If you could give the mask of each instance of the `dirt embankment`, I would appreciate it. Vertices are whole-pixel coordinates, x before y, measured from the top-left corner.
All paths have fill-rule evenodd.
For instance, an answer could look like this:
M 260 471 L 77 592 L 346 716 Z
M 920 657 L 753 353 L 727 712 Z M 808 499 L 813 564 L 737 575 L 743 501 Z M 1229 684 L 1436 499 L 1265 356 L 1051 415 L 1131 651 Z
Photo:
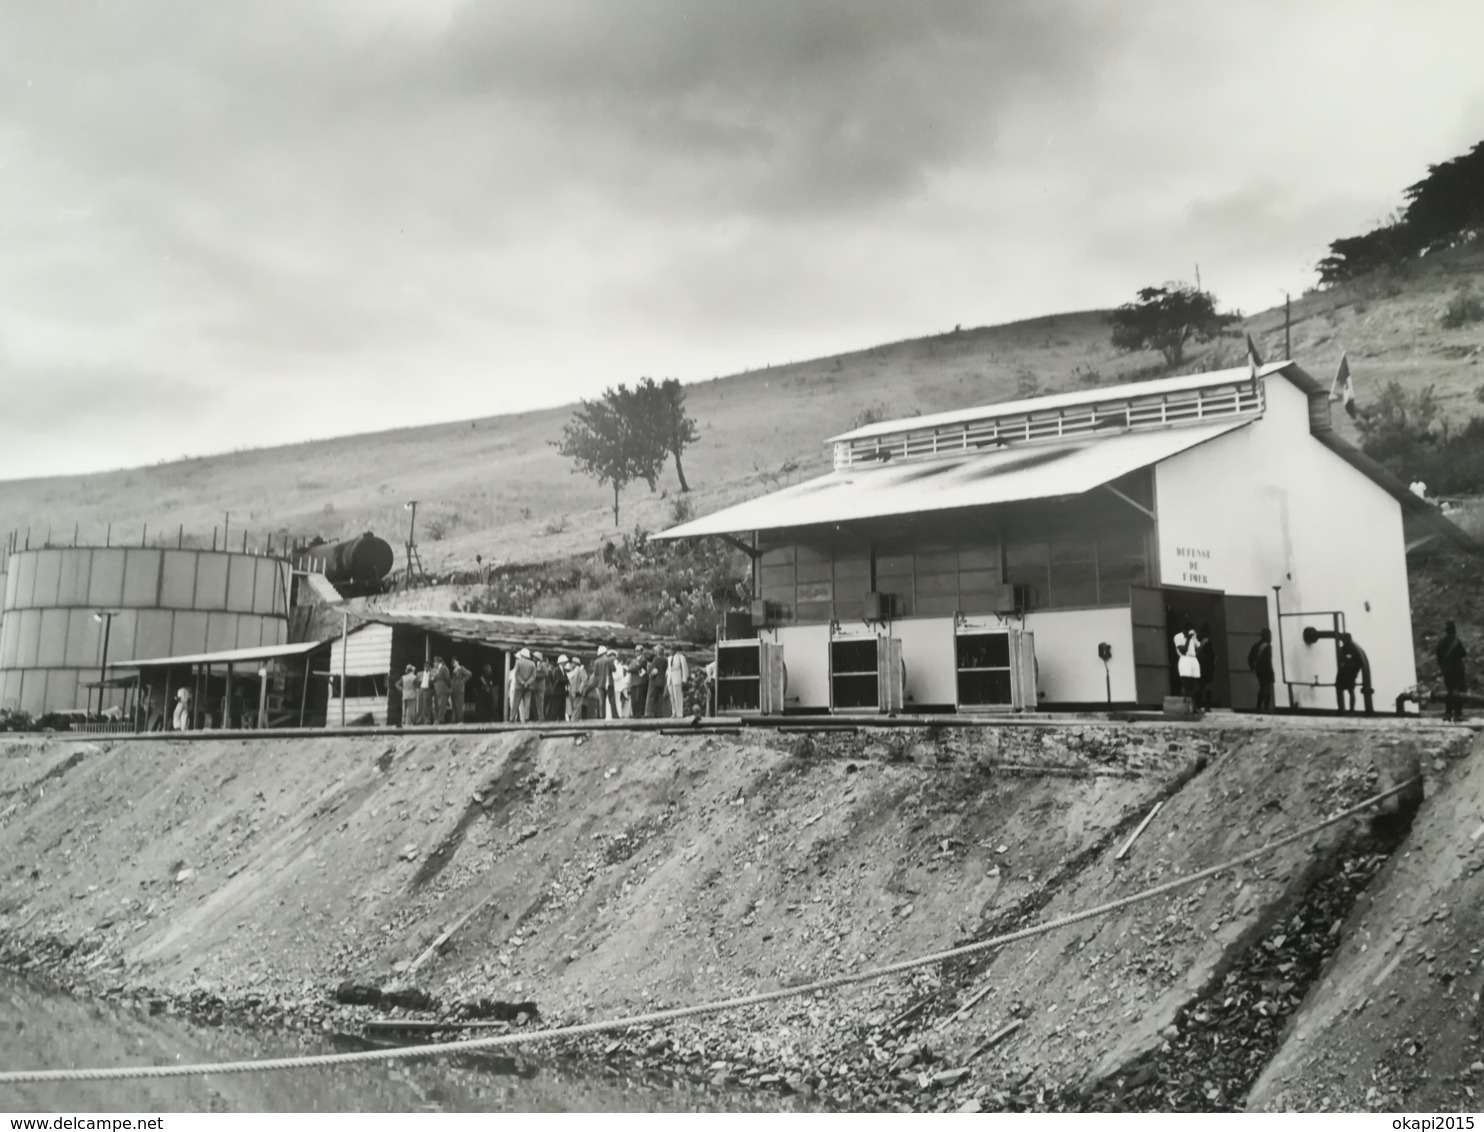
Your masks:
M 850 735 L 622 734 L 543 738 L 537 733 L 253 741 L 14 744 L 0 761 L 0 857 L 11 864 L 0 894 L 0 961 L 94 989 L 351 1029 L 370 1009 L 335 1002 L 339 986 L 425 991 L 436 1014 L 490 1001 L 537 1003 L 544 1018 L 588 1019 L 727 996 L 896 961 L 1086 907 L 1227 859 L 1368 795 L 1420 759 L 1438 788 L 1468 739 L 1462 731 L 1294 727 L 1283 729 L 1095 725 L 874 731 Z M 716 1083 L 764 1083 L 855 1105 L 1026 1107 L 1238 1106 L 1265 1063 L 1286 1064 L 1283 1019 L 1315 1002 L 1309 983 L 1352 931 L 1282 928 L 1343 914 L 1396 842 L 1356 818 L 1230 875 L 965 962 L 622 1040 L 608 1054 L 661 1060 Z M 1214 1059 L 1194 1039 L 1210 1025 L 1213 994 L 1234 1056 Z M 1114 853 L 1154 803 L 1165 805 L 1123 862 Z M 431 955 L 429 945 L 464 916 L 462 927 Z M 1015 1020 L 1019 1028 L 987 1049 L 986 1040 Z

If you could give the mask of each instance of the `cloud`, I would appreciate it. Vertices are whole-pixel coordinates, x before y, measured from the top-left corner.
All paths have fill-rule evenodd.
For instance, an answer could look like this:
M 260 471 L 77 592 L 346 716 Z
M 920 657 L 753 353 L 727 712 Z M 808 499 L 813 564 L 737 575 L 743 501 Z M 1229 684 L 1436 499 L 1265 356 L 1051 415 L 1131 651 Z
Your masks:
M 26 394 L 37 374 L 88 391 L 114 380 L 142 424 L 128 437 L 57 429 L 41 444 L 0 421 L 0 476 L 176 455 L 184 426 L 196 451 L 554 404 L 645 373 L 701 378 L 769 361 L 846 350 L 959 322 L 970 325 L 1122 301 L 1145 283 L 1186 275 L 1198 260 L 1229 304 L 1255 306 L 1302 282 L 1326 242 L 1384 213 L 1403 185 L 1484 135 L 1484 82 L 1470 55 L 1483 21 L 1473 0 L 1320 0 L 1296 8 L 1271 0 L 1224 7 L 1157 0 L 1122 7 L 1093 0 L 626 0 L 548 0 L 306 0 L 284 4 L 0 0 L 0 345 Z M 27 419 L 47 419 L 56 405 L 39 391 Z

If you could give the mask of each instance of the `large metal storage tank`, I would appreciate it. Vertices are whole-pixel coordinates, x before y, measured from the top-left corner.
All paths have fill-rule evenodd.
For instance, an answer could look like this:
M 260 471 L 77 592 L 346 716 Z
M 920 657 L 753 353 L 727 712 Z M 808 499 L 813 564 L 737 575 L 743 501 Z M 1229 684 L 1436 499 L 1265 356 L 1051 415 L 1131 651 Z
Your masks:
M 290 564 L 281 558 L 222 551 L 136 547 L 70 547 L 25 550 L 11 554 L 6 564 L 3 600 L 0 604 L 0 708 L 18 708 L 33 714 L 89 706 L 89 690 L 81 685 L 99 677 L 105 626 L 93 616 L 100 610 L 112 611 L 107 658 L 109 663 L 287 643 Z M 122 691 L 105 693 L 104 705 L 122 703 Z

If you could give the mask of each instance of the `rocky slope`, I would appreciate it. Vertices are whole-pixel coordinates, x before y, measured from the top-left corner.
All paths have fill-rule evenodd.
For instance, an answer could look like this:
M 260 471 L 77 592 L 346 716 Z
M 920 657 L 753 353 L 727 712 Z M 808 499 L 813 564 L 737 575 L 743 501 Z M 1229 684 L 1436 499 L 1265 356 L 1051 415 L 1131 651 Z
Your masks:
M 595 1018 L 725 996 L 889 963 L 1090 906 L 1228 859 L 1395 782 L 1420 760 L 1438 797 L 1424 805 L 1414 840 L 1459 817 L 1450 807 L 1468 731 L 1298 722 L 1270 728 L 1235 719 L 1227 726 L 1056 724 L 795 734 L 596 733 L 585 737 L 524 732 L 253 741 L 16 742 L 0 757 L 0 849 L 10 866 L 0 896 L 0 959 L 70 984 L 195 1008 L 347 1029 L 378 1009 L 336 999 L 419 1007 L 430 1016 L 538 1009 L 543 1020 Z M 1340 926 L 1358 893 L 1411 880 L 1391 854 L 1406 829 L 1354 818 L 1232 874 L 959 963 L 587 1047 L 594 1054 L 662 1063 L 699 1079 L 793 1089 L 853 1107 L 1239 1107 L 1264 1065 L 1287 1066 L 1286 1017 L 1323 1009 L 1327 954 L 1360 938 Z M 1234 1053 L 1224 1061 L 1199 1046 L 1215 1012 Z M 1165 804 L 1123 861 L 1115 852 L 1157 801 Z M 1287 1100 L 1263 1084 L 1253 1103 L 1327 1104 L 1329 1093 Z M 1347 1081 L 1373 1066 L 1357 1046 L 1341 1070 Z M 1342 1029 L 1325 1046 L 1350 1049 Z

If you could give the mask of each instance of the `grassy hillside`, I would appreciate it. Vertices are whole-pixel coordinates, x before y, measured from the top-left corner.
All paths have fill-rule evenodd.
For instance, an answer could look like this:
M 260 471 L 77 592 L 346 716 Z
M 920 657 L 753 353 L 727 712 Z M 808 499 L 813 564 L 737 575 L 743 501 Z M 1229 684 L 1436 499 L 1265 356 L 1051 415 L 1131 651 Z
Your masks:
M 205 538 L 230 510 L 234 543 L 248 529 L 256 541 L 272 530 L 332 538 L 371 528 L 395 543 L 405 536 L 405 499 L 420 499 L 419 530 L 426 564 L 434 571 L 472 566 L 475 553 L 495 562 L 536 562 L 587 551 L 613 531 L 607 491 L 574 473 L 549 445 L 571 410 L 564 408 L 235 453 L 110 473 L 0 483 L 0 531 L 31 526 L 33 545 L 47 535 L 70 541 L 75 524 L 85 539 L 101 539 L 111 522 L 115 539 L 137 540 L 145 523 L 153 535 L 185 529 Z M 698 514 L 828 467 L 823 439 L 864 419 L 934 411 L 1160 373 L 1157 354 L 1120 355 L 1109 346 L 1105 312 L 1089 311 L 945 333 L 833 357 L 739 374 L 688 387 L 688 402 L 702 437 L 685 459 Z M 1293 357 L 1323 377 L 1347 348 L 1361 399 L 1393 377 L 1409 385 L 1436 384 L 1445 413 L 1460 420 L 1478 409 L 1480 324 L 1445 330 L 1438 318 L 1452 296 L 1484 269 L 1484 249 L 1476 245 L 1294 301 Z M 669 469 L 658 493 L 633 488 L 624 495 L 623 526 L 656 528 L 671 522 L 676 483 Z M 1279 308 L 1251 316 L 1246 323 L 1268 358 L 1281 355 L 1283 311 Z M 1235 337 L 1195 349 L 1186 369 L 1242 364 L 1242 341 Z

